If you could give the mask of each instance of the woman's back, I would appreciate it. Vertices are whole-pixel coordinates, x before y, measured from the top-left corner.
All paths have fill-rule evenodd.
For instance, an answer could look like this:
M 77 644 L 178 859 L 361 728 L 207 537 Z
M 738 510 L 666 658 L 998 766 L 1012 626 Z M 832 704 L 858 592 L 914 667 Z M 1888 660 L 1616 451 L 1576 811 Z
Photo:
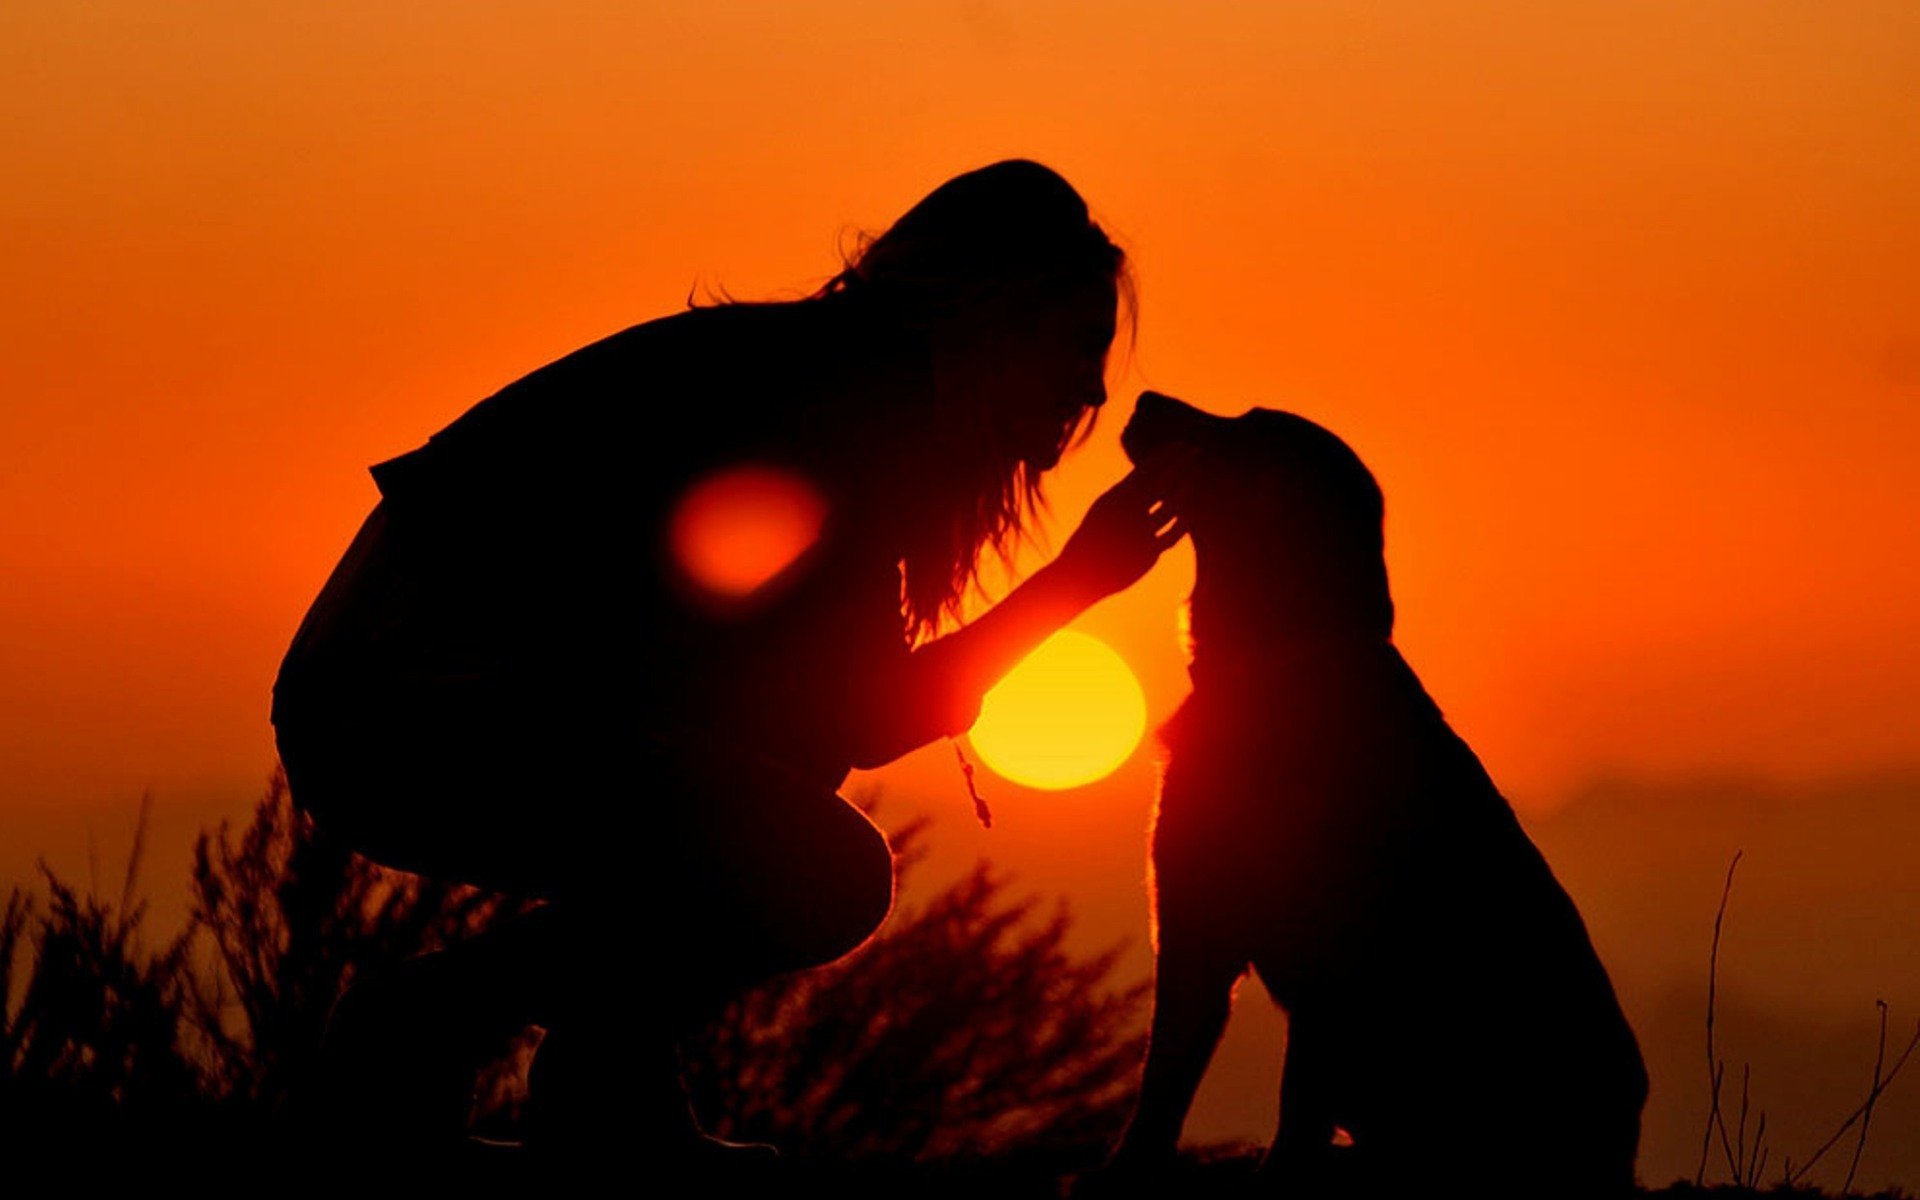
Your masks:
M 383 498 L 298 630 L 275 685 L 274 717 L 297 801 L 341 827 L 363 849 L 396 864 L 474 880 L 489 868 L 461 868 L 454 825 L 467 818 L 504 824 L 538 792 L 566 788 L 568 767 L 553 761 L 504 766 L 463 746 L 558 745 L 644 777 L 654 747 L 732 742 L 788 764 L 803 785 L 831 793 L 852 763 L 843 733 L 857 718 L 861 681 L 906 656 L 896 557 L 868 534 L 871 504 L 856 460 L 878 364 L 897 397 L 913 356 L 899 341 L 880 341 L 841 304 L 805 303 L 701 308 L 624 330 L 532 373 L 476 405 L 419 449 L 373 468 Z M 744 462 L 785 468 L 820 490 L 828 512 L 817 542 L 758 603 L 711 606 L 685 586 L 666 533 L 674 502 L 704 476 Z M 437 788 L 468 793 L 457 809 L 420 793 Z M 478 789 L 497 788 L 491 819 Z
M 853 315 L 846 303 L 808 302 L 702 308 L 629 328 L 539 369 L 476 405 L 418 449 L 375 467 L 387 531 L 381 570 L 330 588 L 288 653 L 276 693 L 276 715 L 303 702 L 299 693 L 358 687 L 383 676 L 480 672 L 577 703 L 645 711 L 680 722 L 723 719 L 743 685 L 809 676 L 815 686 L 846 672 L 848 653 L 903 646 L 896 561 L 868 530 L 876 498 L 864 494 L 875 395 L 914 372 L 913 351 Z M 709 606 L 687 588 L 667 532 L 673 505 L 700 479 L 741 463 L 781 469 L 818 490 L 827 518 L 807 567 L 758 605 Z M 866 619 L 844 622 L 849 597 L 854 609 Z

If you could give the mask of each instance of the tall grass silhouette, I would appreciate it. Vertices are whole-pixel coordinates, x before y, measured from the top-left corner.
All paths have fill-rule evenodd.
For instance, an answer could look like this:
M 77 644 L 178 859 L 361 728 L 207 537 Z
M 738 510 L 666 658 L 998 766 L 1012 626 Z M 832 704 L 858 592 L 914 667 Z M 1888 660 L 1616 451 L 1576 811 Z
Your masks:
M 42 866 L 47 899 L 39 904 L 24 888 L 12 888 L 0 917 L 0 1142 L 29 1147 L 87 1134 L 120 1140 L 172 1138 L 208 1115 L 211 1097 L 190 1042 L 193 1002 L 188 971 L 189 934 L 154 952 L 143 948 L 139 935 L 145 907 L 135 899 L 140 854 L 138 837 L 118 903 L 76 891 Z M 143 801 L 141 829 L 149 806 Z
M 76 889 L 43 865 L 38 887 L 13 886 L 0 909 L 0 1161 L 17 1168 L 39 1157 L 95 1177 L 106 1163 L 132 1169 L 218 1170 L 235 1179 L 250 1160 L 269 1181 L 298 1144 L 299 1099 L 331 1006 L 358 976 L 477 932 L 528 902 L 387 870 L 328 841 L 293 806 L 277 773 L 244 826 L 206 831 L 193 848 L 190 923 L 177 937 L 148 944 L 139 873 L 149 806 L 144 801 L 134 849 L 115 895 Z M 984 865 L 894 916 L 868 945 L 830 966 L 777 978 L 738 998 L 681 1051 L 690 1091 L 707 1126 L 724 1137 L 776 1142 L 794 1163 L 881 1167 L 874 1194 L 962 1179 L 970 1195 L 987 1185 L 1007 1196 L 1057 1194 L 1057 1181 L 1096 1163 L 1125 1119 L 1140 1062 L 1145 986 L 1116 986 L 1118 947 L 1084 958 L 1069 952 L 1070 912 L 1011 894 L 1007 881 Z M 1706 1148 L 1725 1159 L 1730 1183 L 1710 1185 L 1704 1156 L 1699 1179 L 1648 1194 L 1669 1197 L 1758 1195 L 1768 1133 L 1723 1110 L 1724 1063 L 1714 1045 Z M 1806 1173 L 1853 1134 L 1843 1193 L 1849 1196 L 1873 1108 L 1920 1039 L 1889 1056 L 1883 1041 L 1866 1099 L 1818 1152 L 1777 1170 L 1773 1195 L 1820 1196 Z M 511 1139 L 539 1029 L 528 1029 L 475 1084 L 473 1130 Z M 1236 1195 L 1254 1159 L 1194 1156 L 1143 1195 Z M 925 825 L 913 824 L 894 836 L 898 870 L 909 876 L 924 863 Z M 1708 971 L 1718 980 L 1718 933 L 1733 885 L 1730 867 Z
M 1009 899 L 1004 880 L 983 864 L 922 906 L 892 918 L 882 934 L 839 963 L 773 980 L 736 1000 L 684 1055 L 694 1103 L 724 1137 L 771 1142 L 815 1159 L 944 1161 L 1014 1154 L 1091 1166 L 1124 1126 L 1144 1045 L 1140 1019 L 1148 985 L 1115 990 L 1108 983 L 1123 947 L 1078 960 L 1065 951 L 1072 918 L 1063 904 L 1040 920 L 1037 899 Z M 910 871 L 920 862 L 923 824 L 894 836 L 897 870 Z
M 79 892 L 42 865 L 44 897 L 14 886 L 0 915 L 0 1148 L 8 1158 L 92 1146 L 269 1155 L 298 1144 L 302 1094 L 331 1006 L 357 977 L 474 933 L 524 909 L 529 902 L 385 869 L 328 840 L 290 801 L 283 776 L 276 772 L 246 826 L 204 832 L 194 846 L 189 926 L 162 946 L 146 945 L 137 879 L 147 811 L 117 899 Z M 858 952 L 825 968 L 780 977 L 739 998 L 683 1050 L 690 1087 L 704 1119 L 721 1134 L 773 1141 L 801 1159 L 927 1161 L 1025 1151 L 1091 1161 L 1125 1119 L 1145 989 L 1109 986 L 1120 948 L 1085 959 L 1067 953 L 1070 913 L 1009 896 L 1005 881 L 984 867 L 901 914 Z M 537 1028 L 506 1046 L 475 1088 L 474 1129 L 511 1139 Z M 902 872 L 922 863 L 923 825 L 895 837 Z M 652 915 L 634 912 L 635 938 Z

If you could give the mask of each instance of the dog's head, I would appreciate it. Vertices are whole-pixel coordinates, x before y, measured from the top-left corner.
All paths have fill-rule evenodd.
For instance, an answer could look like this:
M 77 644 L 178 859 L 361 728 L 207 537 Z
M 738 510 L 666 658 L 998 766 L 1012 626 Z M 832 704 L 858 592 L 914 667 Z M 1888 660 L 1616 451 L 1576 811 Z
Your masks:
M 1178 506 L 1196 546 L 1197 570 L 1191 617 L 1196 647 L 1217 630 L 1237 644 L 1263 630 L 1279 641 L 1357 637 L 1373 640 L 1390 638 L 1394 614 L 1383 560 L 1382 495 L 1369 471 L 1341 439 L 1309 420 L 1277 410 L 1253 409 L 1233 419 L 1212 415 L 1160 393 L 1145 392 L 1121 437 L 1124 450 L 1137 463 L 1174 444 L 1193 447 L 1198 453 L 1186 473 Z

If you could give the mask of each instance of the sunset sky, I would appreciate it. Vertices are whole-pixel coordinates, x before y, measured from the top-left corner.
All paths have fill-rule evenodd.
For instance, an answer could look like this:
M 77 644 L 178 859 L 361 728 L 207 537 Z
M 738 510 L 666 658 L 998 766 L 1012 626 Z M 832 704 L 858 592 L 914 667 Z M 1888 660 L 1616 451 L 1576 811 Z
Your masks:
M 1920 1010 L 1920 625 L 1920 489 L 1920 5 L 1888 3 L 1058 3 L 198 3 L 10 1 L 0 11 L 0 707 L 0 884 L 32 882 L 37 857 L 73 878 L 118 870 L 144 789 L 156 803 L 147 885 L 158 929 L 179 923 L 192 833 L 250 810 L 273 763 L 267 689 L 295 624 L 377 495 L 365 467 L 413 447 L 476 401 L 539 364 L 715 289 L 754 299 L 801 295 L 838 269 L 838 251 L 959 171 L 1020 155 L 1061 170 L 1134 257 L 1140 330 L 1093 438 L 1054 474 L 1052 545 L 1126 465 L 1116 440 L 1138 390 L 1151 386 L 1222 414 L 1261 404 L 1301 412 L 1344 436 L 1382 482 L 1401 649 L 1520 811 L 1591 924 L 1656 1072 L 1642 1177 L 1692 1176 L 1704 1088 L 1698 1012 L 1713 905 L 1730 854 L 1746 848 L 1724 965 L 1757 1081 L 1775 1095 L 1783 1150 L 1804 1156 L 1865 1093 L 1876 997 L 1907 1030 Z M 1155 781 L 1150 746 L 1098 786 L 1043 794 L 983 775 L 997 826 L 978 828 L 950 749 L 937 744 L 851 785 L 880 788 L 883 826 L 931 812 L 941 844 L 926 884 L 983 856 L 1081 912 L 1086 947 L 1145 934 L 1144 830 Z M 1187 688 L 1175 616 L 1193 573 L 1183 544 L 1140 585 L 1081 619 L 1134 667 L 1156 724 Z M 1265 1137 L 1277 1081 L 1277 1022 L 1251 987 L 1189 1134 Z M 1861 1183 L 1919 1178 L 1920 1076 L 1877 1113 Z

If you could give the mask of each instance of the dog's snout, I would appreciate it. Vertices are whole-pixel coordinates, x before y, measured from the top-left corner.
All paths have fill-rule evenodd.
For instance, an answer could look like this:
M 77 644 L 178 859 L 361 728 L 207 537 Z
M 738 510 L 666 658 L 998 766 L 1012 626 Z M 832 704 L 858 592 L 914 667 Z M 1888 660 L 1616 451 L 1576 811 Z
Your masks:
M 1185 402 L 1151 390 L 1140 393 L 1132 416 L 1122 433 L 1121 444 L 1130 459 L 1137 464 L 1146 456 L 1172 443 L 1194 440 L 1207 415 Z
M 1142 414 L 1168 414 L 1182 403 L 1171 397 L 1153 390 L 1143 390 L 1137 399 L 1136 412 Z

